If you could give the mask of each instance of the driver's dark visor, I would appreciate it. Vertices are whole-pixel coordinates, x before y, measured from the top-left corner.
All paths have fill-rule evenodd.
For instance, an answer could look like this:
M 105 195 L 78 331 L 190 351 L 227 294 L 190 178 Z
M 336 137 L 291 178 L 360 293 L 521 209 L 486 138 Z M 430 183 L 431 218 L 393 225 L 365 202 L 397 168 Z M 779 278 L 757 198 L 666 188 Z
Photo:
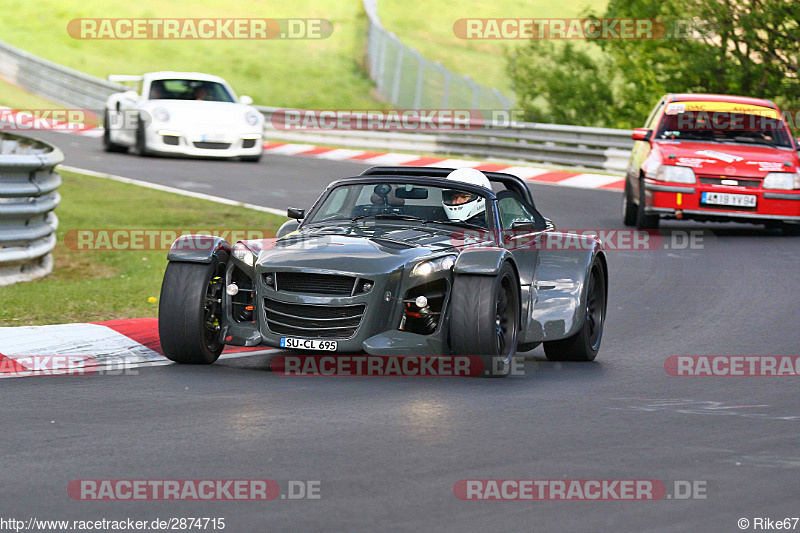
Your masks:
M 466 191 L 460 190 L 446 189 L 442 191 L 442 197 L 444 205 L 450 206 L 457 205 L 462 205 L 478 199 L 480 196 Z

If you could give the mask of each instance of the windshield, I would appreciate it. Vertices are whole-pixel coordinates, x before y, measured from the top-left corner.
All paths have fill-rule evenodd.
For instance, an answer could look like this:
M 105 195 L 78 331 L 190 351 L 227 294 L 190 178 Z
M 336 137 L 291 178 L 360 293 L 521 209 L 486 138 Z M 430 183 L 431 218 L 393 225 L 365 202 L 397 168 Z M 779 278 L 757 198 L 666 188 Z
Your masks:
M 393 220 L 416 221 L 423 223 L 440 223 L 487 228 L 486 197 L 456 187 L 448 188 L 436 186 L 405 183 L 376 183 L 372 182 L 338 186 L 328 195 L 320 207 L 305 223 L 310 224 L 326 221 L 345 221 L 364 220 L 389 221 Z
M 197 80 L 181 79 L 165 79 L 151 81 L 148 98 L 151 100 L 168 99 L 177 100 L 190 100 L 224 102 L 234 102 L 235 100 L 225 86 L 217 82 Z
M 668 107 L 660 123 L 655 139 L 662 140 L 676 140 L 752 144 L 791 148 L 791 142 L 785 124 L 774 109 L 752 107 L 743 113 L 733 110 L 717 110 L 711 109 L 693 110 L 678 108 L 679 104 L 670 104 L 673 108 Z

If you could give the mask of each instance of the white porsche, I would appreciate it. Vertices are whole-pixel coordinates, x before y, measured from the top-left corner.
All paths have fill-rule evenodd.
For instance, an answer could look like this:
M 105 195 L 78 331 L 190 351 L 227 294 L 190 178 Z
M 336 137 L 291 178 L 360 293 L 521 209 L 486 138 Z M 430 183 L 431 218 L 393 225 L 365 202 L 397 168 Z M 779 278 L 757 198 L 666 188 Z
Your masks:
M 243 160 L 257 162 L 262 156 L 264 117 L 252 104 L 252 99 L 246 95 L 238 98 L 225 80 L 216 76 L 198 73 L 164 71 L 135 76 L 111 75 L 108 80 L 121 83 L 134 84 L 135 90 L 112 94 L 106 101 L 104 116 L 105 127 L 103 141 L 105 150 L 111 152 L 124 152 L 133 147 L 139 155 L 158 154 L 181 154 L 191 156 L 231 158 L 238 157 Z

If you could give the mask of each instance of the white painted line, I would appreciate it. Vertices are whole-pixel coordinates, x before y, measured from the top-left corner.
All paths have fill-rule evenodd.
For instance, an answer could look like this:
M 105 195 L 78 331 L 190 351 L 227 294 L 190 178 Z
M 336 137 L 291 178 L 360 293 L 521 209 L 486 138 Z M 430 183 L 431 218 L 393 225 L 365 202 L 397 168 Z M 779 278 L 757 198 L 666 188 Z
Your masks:
M 344 160 L 361 155 L 366 152 L 362 150 L 340 149 L 335 149 L 335 150 L 315 155 L 315 157 L 322 159 L 337 160 Z
M 416 160 L 421 157 L 417 155 L 413 155 L 394 153 L 387 153 L 363 161 L 366 163 L 384 166 L 393 166 L 400 165 L 407 162 Z
M 226 205 L 236 206 L 286 217 L 286 211 L 278 209 L 270 208 L 224 198 L 171 187 L 105 173 L 63 165 L 59 165 L 59 168 L 73 172 L 85 174 L 90 176 L 102 178 L 152 189 L 205 200 Z
M 445 159 L 445 160 L 429 164 L 424 166 L 430 167 L 443 168 L 473 168 L 483 163 L 473 161 L 469 161 L 460 159 Z
M 294 155 L 317 148 L 318 147 L 314 145 L 304 144 L 284 144 L 284 145 L 267 150 L 265 150 L 265 153 L 285 155 Z
M 608 184 L 620 181 L 620 177 L 597 174 L 589 174 L 587 173 L 565 179 L 558 182 L 558 185 L 577 188 L 598 188 Z
M 516 166 L 512 166 L 505 169 L 498 171 L 500 172 L 507 173 L 518 176 L 522 179 L 527 179 L 547 173 L 552 171 L 549 170 L 529 167 Z

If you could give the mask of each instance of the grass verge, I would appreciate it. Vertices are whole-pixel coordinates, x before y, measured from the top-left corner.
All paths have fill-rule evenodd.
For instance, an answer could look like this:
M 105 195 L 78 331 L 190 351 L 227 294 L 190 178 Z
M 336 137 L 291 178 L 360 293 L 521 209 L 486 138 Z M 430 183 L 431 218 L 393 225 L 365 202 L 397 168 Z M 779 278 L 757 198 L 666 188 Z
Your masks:
M 544 0 L 509 0 L 497 2 L 427 2 L 411 8 L 406 0 L 381 0 L 379 4 L 379 15 L 385 28 L 397 34 L 404 44 L 414 47 L 425 57 L 433 61 L 438 61 L 455 72 L 469 75 L 480 84 L 500 89 L 504 94 L 512 94 L 509 78 L 506 73 L 505 51 L 524 45 L 525 40 L 466 40 L 456 37 L 453 31 L 455 21 L 462 18 L 534 18 L 539 19 L 580 17 L 584 9 L 591 8 L 600 13 L 605 11 L 609 0 L 566 0 L 559 2 Z M 597 53 L 594 47 L 580 41 L 572 41 L 579 46 L 585 45 L 593 53 Z
M 58 243 L 53 253 L 55 266 L 52 274 L 40 280 L 0 288 L 0 326 L 10 326 L 83 322 L 123 318 L 151 317 L 157 315 L 158 303 L 148 300 L 159 297 L 161 282 L 166 265 L 166 250 L 77 250 L 66 244 L 65 237 L 70 230 L 157 229 L 178 230 L 206 228 L 210 230 L 225 229 L 237 230 L 252 229 L 274 232 L 286 218 L 245 208 L 225 205 L 61 170 L 64 184 L 58 189 L 63 198 L 56 212 L 59 218 Z
M 100 0 L 70 0 L 31 2 L 24 0 L 4 0 L 0 28 L 2 40 L 32 53 L 83 72 L 103 78 L 109 74 L 140 74 L 151 71 L 170 70 L 206 72 L 224 77 L 238 94 L 251 95 L 257 104 L 286 107 L 360 109 L 374 109 L 379 104 L 369 96 L 372 84 L 360 66 L 364 54 L 366 21 L 360 0 L 295 0 L 291 2 L 279 2 L 275 0 L 240 0 L 236 2 L 222 2 L 218 0 L 140 0 L 123 3 Z M 144 40 L 74 39 L 67 33 L 67 25 L 74 18 L 205 18 L 322 18 L 332 21 L 333 33 L 328 39 L 284 40 Z

